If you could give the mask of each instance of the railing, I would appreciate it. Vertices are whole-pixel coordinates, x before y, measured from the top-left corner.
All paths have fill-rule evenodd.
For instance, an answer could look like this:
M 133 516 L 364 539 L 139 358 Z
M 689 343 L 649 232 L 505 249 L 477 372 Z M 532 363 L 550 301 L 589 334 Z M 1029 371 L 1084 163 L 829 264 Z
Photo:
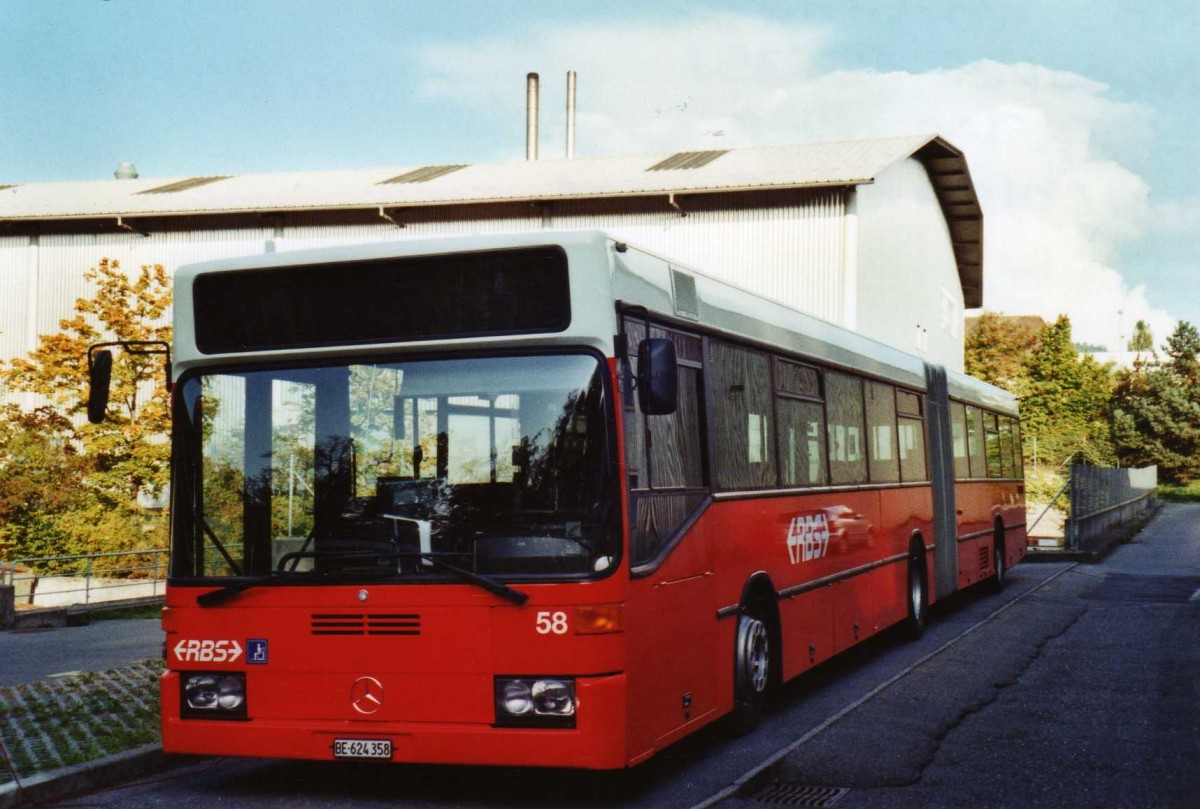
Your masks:
M 23 558 L 0 562 L 0 584 L 15 587 L 15 603 L 45 607 L 84 604 L 158 596 L 165 593 L 165 582 L 168 566 L 168 549 L 136 550 L 69 556 Z
M 1079 550 L 1088 545 L 1090 541 L 1129 521 L 1154 503 L 1157 491 L 1157 466 L 1152 466 L 1138 469 L 1097 467 L 1082 465 L 1071 465 L 1070 514 L 1067 531 L 1068 549 Z

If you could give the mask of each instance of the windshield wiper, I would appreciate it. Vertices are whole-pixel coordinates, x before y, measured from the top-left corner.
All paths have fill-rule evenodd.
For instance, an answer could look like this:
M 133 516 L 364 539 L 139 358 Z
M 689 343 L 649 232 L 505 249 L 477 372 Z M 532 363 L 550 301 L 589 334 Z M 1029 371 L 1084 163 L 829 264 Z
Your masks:
M 259 586 L 296 582 L 311 581 L 323 578 L 325 574 L 312 571 L 305 571 L 297 573 L 285 573 L 276 571 L 269 574 L 265 574 L 235 582 L 219 589 L 197 596 L 197 604 L 203 607 L 216 606 L 225 603 L 244 591 Z
M 386 556 L 393 553 L 397 556 L 414 557 L 453 574 L 462 580 L 476 585 L 519 606 L 523 606 L 527 602 L 529 597 L 527 593 L 517 590 L 489 577 L 474 572 L 445 561 L 432 552 L 411 550 L 390 552 Z
M 208 607 L 223 604 L 244 591 L 259 586 L 271 586 L 285 583 L 314 581 L 328 578 L 329 573 L 313 571 L 284 573 L 284 566 L 289 562 L 303 558 L 384 560 L 402 557 L 414 557 L 452 574 L 461 580 L 480 587 L 519 606 L 524 605 L 528 600 L 528 594 L 510 587 L 498 581 L 447 562 L 432 553 L 420 551 L 387 550 L 380 552 L 333 551 L 309 551 L 291 552 L 281 557 L 275 572 L 236 582 L 198 597 L 196 602 L 201 606 Z M 357 576 L 373 577 L 381 571 L 358 571 Z

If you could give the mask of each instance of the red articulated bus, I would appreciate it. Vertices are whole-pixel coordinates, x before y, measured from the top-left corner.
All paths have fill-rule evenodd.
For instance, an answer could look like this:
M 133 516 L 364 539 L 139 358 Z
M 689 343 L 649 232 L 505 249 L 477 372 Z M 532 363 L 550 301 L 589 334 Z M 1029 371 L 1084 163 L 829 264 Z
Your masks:
M 542 232 L 263 255 L 182 268 L 176 278 L 171 569 L 164 615 L 168 666 L 162 680 L 163 741 L 166 752 L 299 758 L 609 768 L 633 766 L 723 715 L 742 730 L 754 726 L 768 690 L 894 624 L 921 632 L 929 603 L 976 581 L 1000 582 L 1025 551 L 1023 487 L 1015 400 L 996 389 L 594 232 Z

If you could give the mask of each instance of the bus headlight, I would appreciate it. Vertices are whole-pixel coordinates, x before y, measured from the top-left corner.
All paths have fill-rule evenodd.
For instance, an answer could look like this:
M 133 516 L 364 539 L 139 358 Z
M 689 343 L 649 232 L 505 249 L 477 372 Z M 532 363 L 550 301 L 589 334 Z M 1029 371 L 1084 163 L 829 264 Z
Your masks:
M 241 719 L 246 717 L 246 693 L 245 674 L 240 672 L 181 672 L 181 716 L 185 718 Z
M 496 724 L 500 726 L 532 726 L 570 728 L 575 727 L 576 702 L 575 681 L 571 678 L 498 677 L 495 682 L 496 710 Z

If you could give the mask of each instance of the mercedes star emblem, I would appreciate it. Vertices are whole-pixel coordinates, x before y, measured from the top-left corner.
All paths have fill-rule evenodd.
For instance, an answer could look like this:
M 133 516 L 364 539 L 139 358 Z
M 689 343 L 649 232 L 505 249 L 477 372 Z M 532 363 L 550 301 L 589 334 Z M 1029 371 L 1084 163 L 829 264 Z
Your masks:
M 369 676 L 357 678 L 351 689 L 351 704 L 354 709 L 361 714 L 367 715 L 375 713 L 383 705 L 384 693 L 383 687 L 379 680 Z

